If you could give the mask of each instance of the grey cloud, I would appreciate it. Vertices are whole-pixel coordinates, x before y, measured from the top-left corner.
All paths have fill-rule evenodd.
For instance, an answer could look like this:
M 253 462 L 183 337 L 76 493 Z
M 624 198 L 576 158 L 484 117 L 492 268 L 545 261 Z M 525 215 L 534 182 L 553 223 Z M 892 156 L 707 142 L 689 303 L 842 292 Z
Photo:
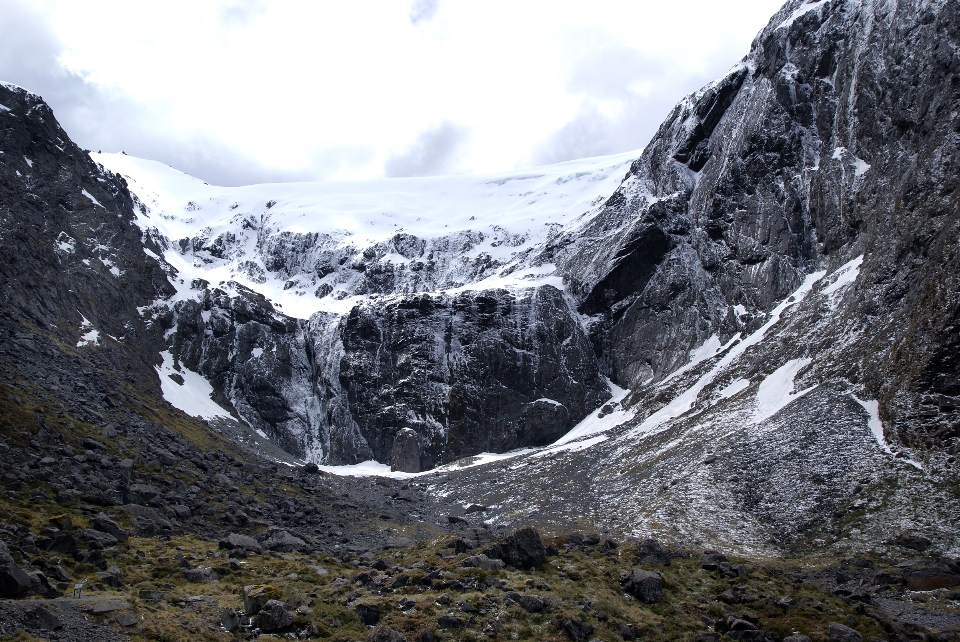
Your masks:
M 439 175 L 453 172 L 461 151 L 469 133 L 467 129 L 445 121 L 437 128 L 421 132 L 414 143 L 401 154 L 392 155 L 385 161 L 384 172 L 386 177 L 406 177 Z
M 63 69 L 56 61 L 62 50 L 61 44 L 45 23 L 42 15 L 27 4 L 10 0 L 0 0 L 0 79 L 20 85 L 42 96 L 55 112 L 58 120 L 73 140 L 83 148 L 106 151 L 124 151 L 132 155 L 160 161 L 213 184 L 230 186 L 266 182 L 281 182 L 323 179 L 344 168 L 361 166 L 372 157 L 372 150 L 361 148 L 344 148 L 319 152 L 307 167 L 293 171 L 283 171 L 268 167 L 221 142 L 201 135 L 176 135 L 162 129 L 163 116 L 150 107 L 102 89 Z M 248 8 L 256 3 L 245 3 Z
M 267 7 L 267 3 L 263 0 L 233 0 L 222 7 L 220 11 L 220 20 L 226 26 L 244 26 L 248 24 L 255 18 L 264 13 Z
M 683 96 L 722 76 L 737 59 L 719 60 L 700 74 L 681 71 L 669 58 L 650 58 L 635 50 L 621 45 L 606 45 L 594 42 L 573 68 L 567 84 L 568 89 L 582 98 L 581 108 L 572 120 L 552 134 L 533 151 L 531 162 L 535 164 L 547 164 L 580 158 L 624 152 L 644 147 L 673 107 Z M 615 115 L 611 115 L 601 108 L 613 104 L 619 107 Z
M 414 0 L 410 10 L 410 20 L 415 25 L 423 21 L 429 21 L 435 16 L 439 8 L 439 0 Z

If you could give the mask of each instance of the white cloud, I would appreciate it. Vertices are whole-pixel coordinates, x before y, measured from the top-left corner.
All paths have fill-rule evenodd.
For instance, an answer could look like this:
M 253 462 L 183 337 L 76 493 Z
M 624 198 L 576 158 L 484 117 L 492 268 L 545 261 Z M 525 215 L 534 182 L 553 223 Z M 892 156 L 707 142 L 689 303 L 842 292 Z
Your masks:
M 779 0 L 636 2 L 511 2 L 496 0 L 480 3 L 381 0 L 367 3 L 292 3 L 239 0 L 204 3 L 172 0 L 160 4 L 105 0 L 77 3 L 70 0 L 0 1 L 0 76 L 44 94 L 71 135 L 84 145 L 156 158 L 214 182 L 373 177 L 389 172 L 499 171 L 539 161 L 642 147 L 679 97 L 720 75 L 746 53 L 753 36 L 779 7 Z M 4 46 L 15 13 L 34 35 Z M 439 123 L 457 123 L 460 132 L 428 139 Z M 440 158 L 444 140 L 451 144 L 449 157 Z

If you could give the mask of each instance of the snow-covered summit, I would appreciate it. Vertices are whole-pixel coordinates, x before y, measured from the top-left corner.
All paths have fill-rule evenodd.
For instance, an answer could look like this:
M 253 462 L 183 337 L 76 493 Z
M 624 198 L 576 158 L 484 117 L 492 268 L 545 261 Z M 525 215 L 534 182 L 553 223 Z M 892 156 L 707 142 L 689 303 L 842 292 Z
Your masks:
M 526 261 L 537 247 L 567 227 L 595 214 L 620 183 L 639 151 L 493 175 L 387 179 L 365 181 L 268 184 L 239 187 L 216 187 L 157 162 L 120 154 L 91 153 L 104 167 L 127 178 L 130 189 L 142 203 L 138 224 L 165 249 L 163 259 L 178 272 L 172 280 L 182 298 L 192 298 L 191 283 L 198 279 L 227 290 L 236 282 L 263 294 L 287 315 L 304 319 L 319 311 L 344 313 L 369 296 L 549 284 L 563 287 L 552 265 Z

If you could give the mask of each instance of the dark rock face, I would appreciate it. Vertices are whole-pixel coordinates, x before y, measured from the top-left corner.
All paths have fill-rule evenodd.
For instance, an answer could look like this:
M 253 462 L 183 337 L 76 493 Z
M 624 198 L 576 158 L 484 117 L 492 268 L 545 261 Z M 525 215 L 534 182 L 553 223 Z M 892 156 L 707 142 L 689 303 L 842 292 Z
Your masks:
M 345 317 L 317 313 L 306 323 L 278 313 L 263 296 L 242 288 L 235 298 L 218 289 L 204 290 L 200 301 L 179 301 L 169 312 L 158 312 L 174 330 L 171 351 L 178 363 L 205 376 L 214 385 L 216 401 L 226 408 L 234 407 L 240 415 L 290 453 L 340 465 L 375 459 L 405 472 L 417 472 L 484 451 L 501 452 L 519 447 L 546 445 L 558 438 L 609 397 L 589 341 L 577 317 L 559 290 L 549 286 L 515 293 L 496 290 L 445 296 L 421 295 L 386 304 L 372 302 L 356 307 Z
M 413 429 L 407 428 L 402 428 L 397 434 L 393 446 L 390 461 L 391 470 L 412 473 L 420 472 L 420 458 L 421 454 L 420 449 L 419 436 Z
M 364 458 L 370 455 L 379 461 L 389 461 L 397 434 L 406 427 L 416 432 L 421 443 L 420 470 L 484 451 L 501 452 L 522 446 L 546 445 L 562 435 L 609 395 L 599 376 L 591 346 L 560 291 L 548 286 L 521 294 L 503 291 L 469 292 L 452 298 L 424 296 L 386 306 L 365 305 L 355 308 L 344 322 L 339 380 L 349 402 L 349 412 L 368 447 L 367 453 L 344 453 L 334 459 Z
M 798 0 L 787 3 L 755 40 L 751 54 L 724 78 L 685 99 L 674 109 L 603 211 L 584 228 L 558 236 L 544 251 L 544 259 L 556 262 L 583 312 L 592 316 L 592 337 L 605 373 L 621 386 L 633 388 L 663 378 L 687 360 L 688 351 L 715 334 L 723 341 L 758 328 L 763 313 L 797 287 L 806 273 L 865 255 L 849 318 L 870 324 L 870 333 L 848 337 L 834 368 L 840 373 L 869 353 L 872 366 L 859 374 L 871 397 L 881 399 L 885 419 L 897 424 L 896 435 L 908 445 L 956 449 L 955 412 L 960 385 L 957 333 L 949 331 L 960 319 L 956 254 L 958 173 L 957 114 L 948 107 L 958 101 L 960 10 L 954 2 L 832 2 L 810 7 Z

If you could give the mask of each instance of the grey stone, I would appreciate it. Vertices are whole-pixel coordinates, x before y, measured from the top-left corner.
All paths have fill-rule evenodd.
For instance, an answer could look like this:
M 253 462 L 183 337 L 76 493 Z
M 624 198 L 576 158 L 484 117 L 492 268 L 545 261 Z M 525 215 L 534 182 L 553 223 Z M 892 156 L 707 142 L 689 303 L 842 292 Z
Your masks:
M 256 625 L 261 629 L 268 632 L 283 629 L 291 625 L 293 621 L 293 617 L 287 609 L 285 604 L 278 600 L 269 600 L 263 606 L 256 616 Z
M 223 550 L 243 549 L 255 553 L 262 553 L 262 547 L 260 543 L 252 537 L 240 534 L 230 533 L 228 536 L 219 542 L 219 548 Z
M 469 567 L 474 567 L 479 568 L 485 571 L 496 571 L 505 568 L 505 563 L 500 559 L 492 559 L 483 553 L 468 557 L 460 561 L 460 566 Z
M 94 519 L 92 525 L 94 529 L 111 535 L 121 542 L 126 541 L 129 537 L 129 532 L 119 526 L 104 513 L 99 513 Z
M 546 557 L 546 550 L 543 544 L 538 531 L 531 527 L 525 527 L 489 546 L 484 552 L 488 557 L 502 560 L 507 565 L 522 569 L 526 569 L 538 566 L 543 563 Z
M 663 581 L 661 575 L 658 573 L 637 568 L 634 568 L 623 584 L 624 589 L 631 594 L 648 604 L 659 602 L 662 598 Z
M 216 576 L 211 569 L 204 568 L 198 568 L 194 569 L 186 569 L 182 572 L 185 579 L 190 582 L 195 583 L 199 583 L 208 582 L 216 580 Z
M 234 609 L 228 607 L 223 609 L 221 613 L 221 624 L 227 632 L 231 632 L 239 626 L 240 622 L 240 617 Z
M 862 642 L 862 637 L 860 633 L 853 629 L 838 623 L 830 623 L 828 629 L 828 634 L 830 642 Z

